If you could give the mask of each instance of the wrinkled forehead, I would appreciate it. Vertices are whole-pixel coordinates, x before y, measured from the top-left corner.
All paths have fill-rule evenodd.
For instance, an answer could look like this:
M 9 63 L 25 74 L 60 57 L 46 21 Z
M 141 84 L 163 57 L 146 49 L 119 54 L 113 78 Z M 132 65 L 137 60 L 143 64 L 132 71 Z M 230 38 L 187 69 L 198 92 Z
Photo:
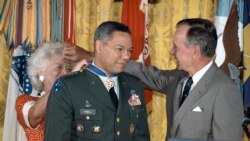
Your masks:
M 179 35 L 186 36 L 187 33 L 190 28 L 190 26 L 188 25 L 183 25 L 179 26 L 176 30 L 175 36 L 176 35 L 178 35 L 181 36 Z
M 187 33 L 190 28 L 191 27 L 187 25 L 183 25 L 179 27 L 176 29 L 176 31 L 174 35 L 174 42 L 177 40 L 185 40 L 186 38 Z

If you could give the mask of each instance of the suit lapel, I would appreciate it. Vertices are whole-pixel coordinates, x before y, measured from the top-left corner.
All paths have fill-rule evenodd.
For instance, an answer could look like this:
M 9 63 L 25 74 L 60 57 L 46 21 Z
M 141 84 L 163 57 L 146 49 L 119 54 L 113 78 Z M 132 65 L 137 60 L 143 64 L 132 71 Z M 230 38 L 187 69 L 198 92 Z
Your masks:
M 173 104 L 174 102 L 173 109 L 173 115 L 177 114 L 175 113 L 179 110 L 180 96 L 181 98 L 182 89 L 184 81 L 186 78 L 183 78 L 178 84 L 176 91 L 176 92 L 174 100 Z
M 184 78 L 179 82 L 176 90 L 174 102 L 173 109 L 173 114 L 172 123 L 173 121 L 172 125 L 171 130 L 172 137 L 176 137 L 175 136 L 177 129 L 178 126 L 181 118 L 183 117 L 181 116 L 185 113 L 181 113 L 181 108 L 179 108 L 179 106 L 182 90 L 183 84 L 185 79 L 187 79 L 187 77 Z M 184 104 L 186 102 L 182 103 Z M 182 106 L 183 108 L 183 104 Z
M 217 67 L 215 63 L 212 64 L 212 65 L 207 71 L 204 75 L 199 81 L 194 88 L 190 91 L 188 96 L 185 101 L 179 109 L 178 110 L 179 104 L 176 103 L 179 102 L 179 101 L 181 93 L 181 90 L 177 90 L 183 88 L 179 86 L 180 85 L 182 86 L 183 80 L 180 82 L 177 89 L 176 94 L 178 96 L 177 99 L 175 99 L 176 104 L 174 104 L 174 111 L 172 129 L 171 128 L 172 135 L 176 136 L 175 135 L 176 133 L 181 120 L 182 120 L 185 115 L 186 112 L 190 110 L 191 111 L 193 107 L 194 104 L 205 94 L 214 75 Z M 178 111 L 175 111 L 176 110 Z
M 115 111 L 116 109 L 112 101 L 108 92 L 103 83 L 99 77 L 100 76 L 98 76 L 87 70 L 86 71 L 88 78 L 88 85 L 90 86 L 86 86 L 86 87 L 90 93 L 92 93 L 93 96 L 99 101 L 108 107 Z

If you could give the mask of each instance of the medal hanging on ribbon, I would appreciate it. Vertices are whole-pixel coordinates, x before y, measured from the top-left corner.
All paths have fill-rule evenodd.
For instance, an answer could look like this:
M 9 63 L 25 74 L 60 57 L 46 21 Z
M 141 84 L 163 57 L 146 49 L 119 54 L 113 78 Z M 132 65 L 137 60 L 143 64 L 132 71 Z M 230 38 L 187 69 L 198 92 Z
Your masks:
M 105 85 L 108 91 L 113 87 L 114 87 L 114 83 L 113 79 L 108 77 L 107 80 L 106 82 L 105 80 Z

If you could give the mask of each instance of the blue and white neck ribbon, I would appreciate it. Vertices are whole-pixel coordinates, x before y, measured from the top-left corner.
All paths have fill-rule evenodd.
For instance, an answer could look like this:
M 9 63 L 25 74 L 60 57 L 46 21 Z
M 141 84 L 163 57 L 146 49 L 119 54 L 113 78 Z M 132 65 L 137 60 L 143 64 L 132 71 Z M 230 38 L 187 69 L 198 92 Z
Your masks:
M 107 77 L 117 77 L 117 74 L 112 74 L 108 75 L 102 70 L 96 66 L 92 64 L 89 64 L 86 69 L 87 69 L 93 73 L 100 76 Z

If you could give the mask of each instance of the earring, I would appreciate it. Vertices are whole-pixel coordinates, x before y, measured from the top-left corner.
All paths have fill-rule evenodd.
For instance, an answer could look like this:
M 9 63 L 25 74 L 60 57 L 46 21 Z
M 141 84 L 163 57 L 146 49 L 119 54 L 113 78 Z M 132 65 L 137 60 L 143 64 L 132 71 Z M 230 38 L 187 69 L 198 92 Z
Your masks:
M 41 75 L 40 74 L 39 79 L 42 83 L 44 81 L 44 77 L 45 76 Z

